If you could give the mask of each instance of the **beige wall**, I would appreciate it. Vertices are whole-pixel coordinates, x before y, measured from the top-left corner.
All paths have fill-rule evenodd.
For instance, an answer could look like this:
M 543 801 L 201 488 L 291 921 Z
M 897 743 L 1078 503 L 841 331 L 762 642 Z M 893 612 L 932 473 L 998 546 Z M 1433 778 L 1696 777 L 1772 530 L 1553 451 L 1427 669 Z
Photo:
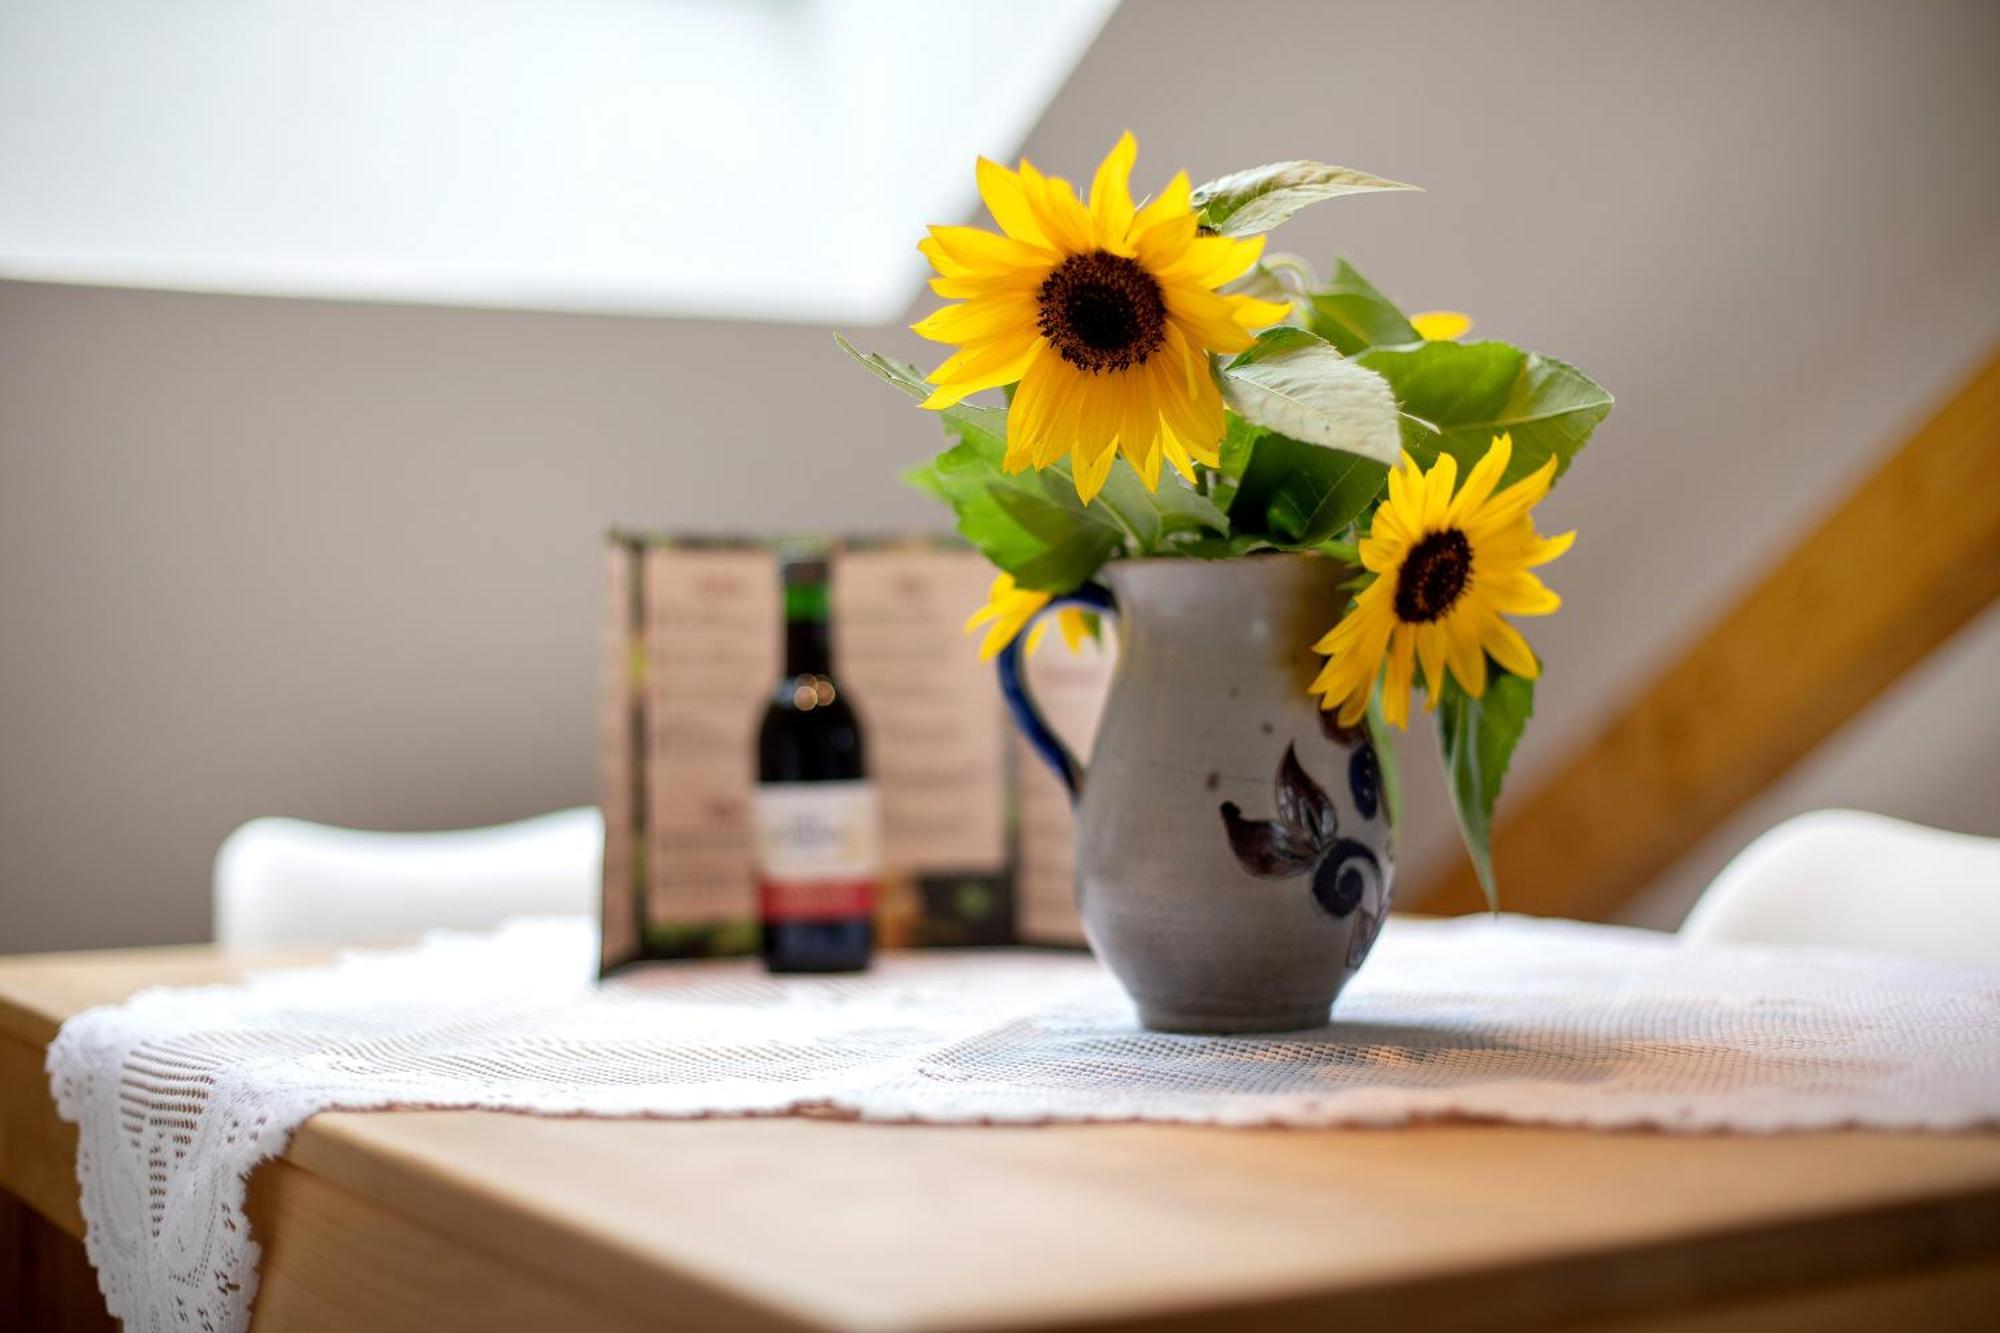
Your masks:
M 842 361 L 825 330 L 415 308 L 0 284 L 0 950 L 193 939 L 206 934 L 208 859 L 231 826 L 263 812 L 390 828 L 467 825 L 590 800 L 598 530 L 611 523 L 752 529 L 929 525 L 934 515 L 890 476 L 933 444 L 929 423 Z M 1286 244 L 1322 260 L 1338 246 L 1408 305 L 1468 308 L 1488 331 L 1577 360 L 1621 396 L 1619 410 L 1551 504 L 1550 522 L 1582 529 L 1578 549 L 1551 573 L 1569 605 L 1534 636 L 1552 666 L 1526 776 L 1604 712 L 2000 337 L 2000 178 L 1990 146 L 2000 115 L 2000 10 L 1989 4 L 1206 4 L 1133 0 L 1120 11 L 1027 145 L 1044 167 L 1082 175 L 1121 127 L 1140 133 L 1143 181 L 1183 163 L 1197 176 L 1279 156 L 1318 155 L 1429 185 L 1429 194 L 1330 205 L 1287 231 Z M 2000 833 L 2000 741 L 1988 684 L 2000 676 L 2000 634 L 1989 616 L 1750 817 L 1801 801 L 1857 803 Z M 1451 850 L 1426 737 L 1405 762 L 1419 776 L 1405 859 L 1418 868 Z M 1663 924 L 1753 823 L 1718 833 L 1641 911 Z M 906 333 L 864 338 L 890 352 L 918 351 Z

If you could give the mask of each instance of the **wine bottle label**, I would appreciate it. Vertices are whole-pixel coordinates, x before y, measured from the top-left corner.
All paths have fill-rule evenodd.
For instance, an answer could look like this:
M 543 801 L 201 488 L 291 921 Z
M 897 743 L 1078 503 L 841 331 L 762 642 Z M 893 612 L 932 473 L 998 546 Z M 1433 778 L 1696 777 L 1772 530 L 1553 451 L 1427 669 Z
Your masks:
M 762 784 L 756 788 L 754 802 L 759 900 L 763 919 L 778 921 L 866 916 L 872 913 L 881 869 L 881 818 L 879 796 L 872 780 Z

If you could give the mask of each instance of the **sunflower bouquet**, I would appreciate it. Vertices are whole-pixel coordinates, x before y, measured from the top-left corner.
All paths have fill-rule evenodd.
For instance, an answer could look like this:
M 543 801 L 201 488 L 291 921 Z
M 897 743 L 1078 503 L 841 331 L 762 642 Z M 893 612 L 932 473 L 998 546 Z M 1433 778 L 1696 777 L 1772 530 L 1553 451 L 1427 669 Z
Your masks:
M 1535 571 L 1566 551 L 1574 535 L 1541 536 L 1531 514 L 1613 405 L 1609 394 L 1568 364 L 1494 340 L 1467 341 L 1470 320 L 1452 312 L 1406 315 L 1343 259 L 1325 279 L 1297 258 L 1265 255 L 1265 234 L 1304 207 L 1340 196 L 1415 188 L 1353 170 L 1302 160 L 1251 168 L 1194 187 L 1183 171 L 1146 201 L 1130 189 L 1138 145 L 1128 132 L 1098 166 L 1087 195 L 1023 159 L 1015 170 L 981 158 L 977 188 L 998 229 L 934 225 L 919 247 L 935 271 L 931 290 L 950 302 L 912 327 L 921 336 L 956 348 L 930 374 L 841 344 L 863 364 L 940 415 L 950 445 L 908 479 L 952 507 L 959 532 L 997 567 L 990 601 L 967 626 L 985 629 L 984 656 L 997 654 L 1054 600 L 1088 583 L 1107 561 L 1135 558 L 1237 559 L 1273 552 L 1313 553 L 1352 568 L 1351 602 L 1314 648 L 1324 660 L 1310 688 L 1340 728 L 1367 725 L 1392 775 L 1391 729 L 1406 729 L 1413 688 L 1433 713 L 1459 820 L 1480 879 L 1491 896 L 1490 822 L 1504 773 L 1531 711 L 1540 662 L 1509 618 L 1549 614 L 1560 602 Z M 1089 613 L 1064 607 L 1058 621 L 1071 644 L 1096 630 Z

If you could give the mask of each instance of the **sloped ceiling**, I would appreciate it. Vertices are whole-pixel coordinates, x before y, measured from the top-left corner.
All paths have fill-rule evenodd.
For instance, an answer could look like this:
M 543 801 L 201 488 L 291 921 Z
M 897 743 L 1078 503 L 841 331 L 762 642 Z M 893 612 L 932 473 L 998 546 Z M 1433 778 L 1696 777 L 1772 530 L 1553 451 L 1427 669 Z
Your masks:
M 1468 310 L 1476 330 L 1574 361 L 1618 396 L 1618 406 L 1542 512 L 1549 530 L 1578 529 L 1576 548 L 1546 573 L 1566 602 L 1558 615 L 1523 626 L 1548 666 L 1535 717 L 1508 784 L 1518 798 L 1655 673 L 1745 585 L 2000 346 L 2000 79 L 2000 7 L 1987 0 L 1916 0 L 1889 6 L 1794 0 L 1591 3 L 1461 0 L 1264 0 L 1228 13 L 1192 0 L 1122 7 L 1024 146 L 1040 166 L 1075 176 L 1127 126 L 1142 145 L 1134 189 L 1153 188 L 1178 166 L 1201 178 L 1273 158 L 1318 157 L 1422 185 L 1427 192 L 1341 199 L 1302 214 L 1273 237 L 1323 267 L 1342 253 L 1405 307 Z M 1869 755 L 1839 783 L 1804 781 L 1799 793 L 1999 835 L 2000 707 L 1949 716 L 1956 695 L 1915 690 L 1896 697 L 1944 716 L 1871 723 Z M 1426 720 L 1413 724 L 1403 769 L 1413 785 L 1400 849 L 1405 884 L 1418 884 L 1459 849 Z M 1666 924 L 1743 838 L 1703 853 L 1700 870 L 1647 919 Z M 1964 676 L 1992 675 L 1996 634 Z M 1198 91 L 1169 80 L 1192 69 Z
M 1116 3 L 1112 0 L 334 0 L 11 0 L 0 8 L 0 276 L 131 286 L 733 318 L 886 322 L 908 301 L 919 271 L 911 240 L 923 220 L 963 214 L 973 200 L 966 161 L 1019 143 Z

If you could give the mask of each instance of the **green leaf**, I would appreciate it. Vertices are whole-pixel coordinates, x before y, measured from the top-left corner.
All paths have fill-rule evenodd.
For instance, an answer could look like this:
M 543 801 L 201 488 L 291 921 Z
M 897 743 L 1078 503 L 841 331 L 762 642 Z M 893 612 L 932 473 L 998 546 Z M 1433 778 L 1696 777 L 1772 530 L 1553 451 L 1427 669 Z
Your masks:
M 1202 468 L 1198 474 L 1204 478 L 1208 497 L 1216 507 L 1225 511 L 1230 508 L 1241 477 L 1249 462 L 1256 441 L 1266 433 L 1264 429 L 1247 422 L 1235 413 L 1225 411 L 1226 427 L 1224 436 L 1218 446 L 1218 467 L 1211 469 Z
M 1014 575 L 1021 587 L 1066 592 L 1089 578 L 1106 559 L 1126 546 L 1128 533 L 1140 554 L 1151 554 L 1168 536 L 1193 529 L 1227 533 L 1229 523 L 1220 509 L 1173 478 L 1163 478 L 1157 492 L 1149 492 L 1123 459 L 1117 460 L 1099 496 L 1087 508 L 1077 497 L 1069 463 L 1008 475 L 1004 469 L 1006 412 L 962 403 L 938 412 L 944 429 L 957 442 L 928 465 L 906 471 L 904 480 L 953 506 L 959 532 L 998 567 Z M 920 401 L 933 389 L 912 366 L 860 350 L 836 334 L 838 344 L 873 373 Z
M 1533 710 L 1534 682 L 1491 667 L 1486 692 L 1477 700 L 1467 695 L 1453 678 L 1447 678 L 1438 707 L 1438 735 L 1451 793 L 1465 843 L 1491 910 L 1497 910 L 1497 896 L 1491 857 L 1492 816 L 1515 747 Z
M 950 497 L 939 478 L 934 463 L 927 462 L 904 469 L 899 475 L 899 479 L 906 484 L 939 500 L 949 503 Z
M 1077 498 L 1067 465 L 1009 475 L 1000 468 L 1004 445 L 982 432 L 968 432 L 933 464 L 942 493 L 956 512 L 958 531 L 996 566 L 1012 574 L 1022 587 L 1055 592 L 1068 591 L 1089 578 L 1125 541 L 1125 533 L 1103 505 L 1086 508 Z
M 1527 475 L 1554 455 L 1559 475 L 1612 408 L 1612 396 L 1568 364 L 1492 340 L 1466 343 L 1431 342 L 1405 347 L 1375 347 L 1354 359 L 1385 376 L 1402 408 L 1402 445 L 1427 468 L 1441 452 L 1450 452 L 1467 468 L 1484 456 L 1496 434 L 1511 433 L 1514 452 L 1502 485 Z
M 1325 556 L 1351 567 L 1351 576 L 1347 583 L 1352 587 L 1358 582 L 1363 586 L 1374 577 L 1363 568 L 1360 559 L 1358 541 L 1335 538 L 1315 543 L 1313 549 Z
M 1231 501 L 1229 516 L 1232 530 L 1241 534 L 1260 534 L 1281 544 L 1310 545 L 1331 539 L 1346 529 L 1381 492 L 1386 482 L 1387 468 L 1374 460 L 1304 442 L 1267 431 L 1256 440 L 1248 466 Z
M 1156 491 L 1148 491 L 1136 472 L 1122 458 L 1114 462 L 1104 486 L 1092 503 L 1093 510 L 1100 505 L 1110 510 L 1133 536 L 1140 555 L 1155 554 L 1164 540 L 1178 532 L 1208 530 L 1222 535 L 1229 532 L 1229 519 L 1209 498 L 1199 495 L 1181 482 L 1177 475 L 1162 475 Z
M 976 437 L 984 444 L 995 446 L 1004 453 L 1006 430 L 1006 414 L 1004 410 L 961 403 L 938 412 L 948 432 L 961 439 Z M 864 353 L 842 335 L 834 334 L 837 345 L 867 369 L 919 402 L 931 396 L 934 388 L 915 367 L 874 353 Z M 912 479 L 904 475 L 921 489 L 929 489 L 923 482 Z
M 1227 236 L 1243 236 L 1269 231 L 1303 208 L 1323 200 L 1356 193 L 1411 190 L 1419 188 L 1346 168 L 1310 161 L 1294 160 L 1250 168 L 1208 182 L 1196 188 L 1191 196 L 1202 225 Z
M 1068 462 L 1009 475 L 1004 471 L 1006 412 L 962 403 L 937 413 L 955 444 L 928 465 L 908 470 L 903 479 L 954 507 L 960 533 L 998 567 L 1012 573 L 1024 588 L 1065 592 L 1089 578 L 1104 561 L 1132 541 L 1133 554 L 1153 554 L 1168 540 L 1187 532 L 1229 533 L 1228 518 L 1211 499 L 1201 496 L 1171 476 L 1162 477 L 1157 491 L 1149 491 L 1123 458 L 1116 460 L 1104 486 L 1088 507 L 1078 501 Z M 915 368 L 876 354 L 864 353 L 836 334 L 837 344 L 873 373 L 921 402 L 933 389 Z
M 1394 465 L 1401 449 L 1397 400 L 1388 383 L 1376 373 L 1345 357 L 1320 337 L 1299 328 L 1281 327 L 1261 332 L 1252 346 L 1229 362 L 1220 375 L 1224 399 L 1246 422 L 1306 443 L 1339 450 Z
M 1423 340 L 1403 313 L 1350 264 L 1342 259 L 1329 283 L 1310 292 L 1307 327 L 1350 356 L 1376 346 L 1415 344 Z
M 1226 414 L 1226 428 L 1224 436 L 1218 447 L 1220 474 L 1231 481 L 1240 479 L 1251 457 L 1254 444 L 1265 432 L 1263 428 L 1253 425 L 1233 412 Z
M 1267 260 L 1261 259 L 1241 277 L 1227 284 L 1223 289 L 1227 294 L 1248 296 L 1276 303 L 1290 303 L 1298 299 L 1299 293 L 1287 284 L 1280 275 L 1281 270 Z
M 1226 537 L 1212 536 L 1189 539 L 1173 544 L 1170 549 L 1172 554 L 1197 559 L 1212 560 L 1234 558 L 1259 551 L 1288 549 L 1260 534 L 1238 533 Z
M 852 358 L 883 380 L 901 389 L 912 397 L 921 400 L 928 397 L 932 387 L 915 367 L 883 356 L 877 353 L 864 352 L 841 334 L 835 333 L 834 338 L 837 345 Z
M 1228 364 L 1228 368 L 1248 366 L 1276 358 L 1305 349 L 1323 346 L 1325 341 L 1309 331 L 1295 326 L 1281 325 L 1263 331 L 1256 336 L 1251 347 L 1235 355 Z

